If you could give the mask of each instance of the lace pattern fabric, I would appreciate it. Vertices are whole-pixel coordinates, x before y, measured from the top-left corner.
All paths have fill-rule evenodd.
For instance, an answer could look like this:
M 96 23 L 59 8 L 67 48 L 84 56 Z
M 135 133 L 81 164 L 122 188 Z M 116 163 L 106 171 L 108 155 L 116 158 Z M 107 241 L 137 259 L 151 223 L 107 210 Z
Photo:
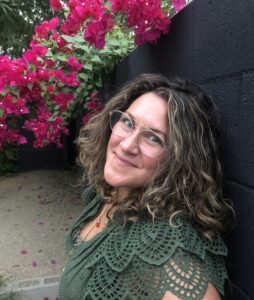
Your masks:
M 77 245 L 77 250 L 72 255 L 61 281 L 59 296 L 61 300 L 79 299 L 150 300 L 156 300 L 161 299 L 166 291 L 170 291 L 181 299 L 192 300 L 201 299 L 205 292 L 210 281 L 223 295 L 223 286 L 227 275 L 223 258 L 227 254 L 227 250 L 220 236 L 216 236 L 212 242 L 202 239 L 194 226 L 183 219 L 178 219 L 178 227 L 170 227 L 168 221 L 161 220 L 152 223 L 149 219 L 123 227 L 117 224 L 109 223 L 105 231 L 100 234 L 92 241 L 85 242 Z M 91 189 L 85 192 L 85 198 L 90 199 L 84 212 L 74 225 L 67 242 L 67 248 L 72 249 L 75 242 L 75 234 L 80 224 L 84 224 L 85 220 L 98 212 L 100 200 Z

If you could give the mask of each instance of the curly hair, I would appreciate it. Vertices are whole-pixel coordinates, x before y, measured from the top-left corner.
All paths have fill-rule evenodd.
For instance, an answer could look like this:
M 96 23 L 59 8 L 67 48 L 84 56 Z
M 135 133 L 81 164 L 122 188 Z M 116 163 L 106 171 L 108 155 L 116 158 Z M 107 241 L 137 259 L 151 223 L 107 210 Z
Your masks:
M 176 216 L 182 216 L 198 224 L 204 237 L 211 239 L 215 232 L 226 233 L 232 224 L 234 213 L 229 199 L 225 199 L 222 194 L 222 169 L 219 157 L 219 128 L 215 105 L 209 96 L 198 86 L 190 82 L 177 78 L 169 79 L 157 74 L 143 74 L 127 84 L 114 96 L 107 102 L 102 112 L 91 118 L 89 124 L 81 128 L 80 135 L 77 141 L 79 148 L 79 162 L 84 168 L 84 173 L 89 183 L 104 197 L 105 201 L 112 202 L 115 210 L 124 223 L 137 221 L 145 215 L 149 215 L 152 219 L 159 218 L 168 218 L 173 226 Z M 112 197 L 115 193 L 113 188 L 104 180 L 104 167 L 106 159 L 106 151 L 111 132 L 109 124 L 109 113 L 113 110 L 125 111 L 135 99 L 148 92 L 153 92 L 168 102 L 168 133 L 166 154 L 153 176 L 146 185 L 132 191 L 124 201 L 117 201 L 117 197 Z

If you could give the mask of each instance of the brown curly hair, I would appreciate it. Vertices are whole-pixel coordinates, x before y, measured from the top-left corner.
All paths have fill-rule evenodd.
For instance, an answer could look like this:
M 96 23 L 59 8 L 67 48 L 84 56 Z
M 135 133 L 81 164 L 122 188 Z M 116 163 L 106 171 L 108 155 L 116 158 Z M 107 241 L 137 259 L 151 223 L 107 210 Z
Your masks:
M 210 240 L 215 232 L 225 233 L 231 227 L 234 213 L 229 200 L 222 197 L 222 167 L 218 156 L 219 150 L 219 129 L 215 106 L 210 97 L 198 86 L 190 82 L 177 78 L 170 80 L 160 75 L 154 74 L 144 74 L 128 83 L 114 96 L 107 102 L 102 112 L 93 117 L 87 125 L 81 128 L 80 135 L 77 141 L 79 148 L 79 162 L 84 168 L 89 183 L 104 197 L 105 201 L 112 202 L 118 216 L 120 215 L 124 223 L 137 221 L 145 215 L 149 215 L 153 218 L 169 218 L 172 225 L 176 216 L 182 216 L 198 223 L 204 236 Z M 168 121 L 169 129 L 167 141 L 167 154 L 149 182 L 144 186 L 135 190 L 123 201 L 119 202 L 113 195 L 114 188 L 108 185 L 104 179 L 104 166 L 106 158 L 106 151 L 111 132 L 109 124 L 109 113 L 113 110 L 125 111 L 135 99 L 148 92 L 153 92 L 168 102 Z

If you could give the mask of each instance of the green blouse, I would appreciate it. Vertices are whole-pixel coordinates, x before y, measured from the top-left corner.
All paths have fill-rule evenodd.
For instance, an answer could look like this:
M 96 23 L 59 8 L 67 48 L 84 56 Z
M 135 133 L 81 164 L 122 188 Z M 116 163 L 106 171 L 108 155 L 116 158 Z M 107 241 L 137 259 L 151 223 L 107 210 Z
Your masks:
M 157 300 L 161 299 L 166 291 L 170 291 L 181 299 L 201 299 L 205 292 L 210 281 L 222 295 L 223 287 L 227 274 L 223 256 L 227 256 L 227 249 L 221 237 L 217 235 L 212 242 L 201 238 L 194 226 L 182 218 L 177 220 L 179 226 L 175 227 L 170 226 L 168 220 L 156 220 L 154 223 L 148 219 L 125 226 L 110 221 L 103 231 L 94 236 L 91 240 L 77 243 L 79 232 L 86 222 L 98 214 L 102 205 L 102 198 L 89 187 L 83 194 L 86 204 L 85 208 L 71 229 L 66 241 L 68 257 L 59 287 L 59 300 L 92 300 Z

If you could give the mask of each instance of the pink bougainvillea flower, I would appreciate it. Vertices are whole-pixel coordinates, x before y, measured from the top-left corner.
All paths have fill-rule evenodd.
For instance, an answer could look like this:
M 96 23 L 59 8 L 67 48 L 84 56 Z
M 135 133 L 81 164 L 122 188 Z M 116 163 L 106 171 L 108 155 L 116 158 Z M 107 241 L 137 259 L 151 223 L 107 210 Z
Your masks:
M 100 104 L 98 101 L 90 101 L 86 103 L 87 108 L 92 111 L 95 112 L 99 112 L 102 108 L 101 102 Z
M 57 27 L 59 23 L 59 18 L 57 17 L 56 17 L 52 18 L 52 19 L 48 21 L 48 26 L 50 31 L 54 31 Z
M 83 65 L 77 61 L 76 57 L 72 56 L 71 55 L 67 61 L 66 61 L 69 66 L 70 66 L 72 70 L 80 71 L 83 67 Z
M 50 262 L 53 266 L 54 265 L 58 262 L 54 259 L 51 259 Z
M 80 24 L 75 22 L 76 21 L 71 18 L 68 18 L 66 22 L 63 22 L 60 28 L 60 31 L 65 34 L 67 35 L 71 35 L 76 33 L 80 28 Z
M 20 135 L 18 130 L 8 128 L 7 125 L 3 119 L 0 119 L 0 150 L 2 147 L 2 145 L 4 142 L 9 143 L 17 142 L 17 144 L 23 144 L 27 142 L 26 138 Z M 25 254 L 27 253 L 26 250 L 21 250 L 20 254 Z
M 49 27 L 47 20 L 46 22 L 45 20 L 42 24 L 38 25 L 35 26 L 35 33 L 38 38 L 46 39 L 46 40 L 48 39 Z
M 50 32 L 54 31 L 57 27 L 59 23 L 59 18 L 57 17 L 55 17 L 51 19 L 52 20 L 42 22 L 42 24 L 38 25 L 35 26 L 35 33 L 38 38 L 44 39 L 48 40 L 49 34 Z
M 84 125 L 88 124 L 89 121 L 91 117 L 91 114 L 87 113 L 87 114 L 83 116 L 82 121 L 82 122 Z
M 51 59 L 48 59 L 44 58 L 44 66 L 50 68 L 54 67 L 57 63 L 58 62 Z
M 111 0 L 112 10 L 114 12 L 127 12 L 128 10 L 128 3 L 127 1 L 119 0 Z
M 40 68 L 38 72 L 37 73 L 37 79 L 40 81 L 48 81 L 50 77 L 50 74 L 48 69 L 46 68 Z
M 169 28 L 170 20 L 167 13 L 162 10 L 160 0 L 130 0 L 125 2 L 118 0 L 111 0 L 113 12 L 117 13 L 118 12 L 127 14 L 127 27 L 134 28 L 136 36 L 135 41 L 137 45 L 142 44 L 146 42 L 151 42 L 157 40 L 160 36 L 161 32 L 167 33 Z
M 186 4 L 186 0 L 172 0 L 172 4 L 175 10 L 178 12 L 183 9 Z
M 63 8 L 62 3 L 58 0 L 50 0 L 50 5 L 52 9 L 56 12 L 61 11 Z
M 80 85 L 80 82 L 78 81 L 77 74 L 74 72 L 70 72 L 69 74 L 64 76 L 63 81 L 67 86 L 69 86 L 76 87 Z
M 97 21 L 101 19 L 105 13 L 106 10 L 104 6 L 102 1 L 98 0 L 82 1 L 83 0 L 79 1 L 70 1 L 69 0 L 68 5 L 70 9 L 70 12 L 67 17 L 66 22 L 63 23 L 61 27 L 61 31 L 67 34 L 73 34 L 75 33 L 83 26 L 84 22 L 90 18 L 93 20 Z
M 35 261 L 32 262 L 32 267 L 37 267 L 37 262 Z
M 102 49 L 105 45 L 105 37 L 106 33 L 112 29 L 114 25 L 113 21 L 111 16 L 106 14 L 98 21 L 92 21 L 88 24 L 84 34 L 84 39 L 90 43 L 90 44 L 94 44 L 94 46 L 98 49 Z
M 90 95 L 91 99 L 95 100 L 96 99 L 98 98 L 98 93 L 96 92 L 92 92 Z
M 64 47 L 64 46 L 68 44 L 59 34 L 58 32 L 53 32 L 51 36 L 51 40 L 56 42 L 59 48 L 60 49 Z
M 15 100 L 11 94 L 7 94 L 2 100 L 0 103 L 0 108 L 4 110 L 6 113 L 7 114 L 17 115 L 17 116 L 29 113 L 29 111 L 27 107 L 26 108 L 26 103 L 25 99 L 20 98 L 16 99 Z
M 29 49 L 22 55 L 24 56 L 22 56 L 24 60 L 31 64 L 35 64 L 35 65 L 37 64 L 37 60 L 38 56 L 35 52 Z
M 91 14 L 90 7 L 87 5 L 80 5 L 76 6 L 74 10 L 73 10 L 71 15 L 69 15 L 69 19 L 71 19 L 80 25 L 82 25 L 85 20 L 89 17 L 91 16 Z M 67 19 L 68 21 L 68 18 Z
M 31 119 L 26 120 L 23 127 L 24 129 L 33 131 L 35 137 L 35 141 L 33 143 L 34 148 L 41 148 L 54 142 L 58 148 L 62 148 L 61 138 L 62 134 L 66 135 L 70 134 L 68 130 L 63 124 L 63 119 L 60 117 L 56 117 L 51 114 L 53 113 L 48 112 L 46 108 L 42 104 L 39 106 L 37 118 Z
M 66 112 L 67 108 L 69 104 L 74 98 L 74 94 L 68 94 L 61 92 L 60 92 L 56 95 L 58 96 L 53 97 L 54 102 L 57 103 L 62 113 Z
M 61 69 L 56 69 L 58 70 L 53 70 L 50 75 L 53 76 L 55 76 L 55 78 L 57 81 L 64 82 L 65 74 L 63 70 Z
M 50 93 L 53 93 L 54 91 L 54 86 L 55 85 L 51 84 L 47 87 L 47 91 Z
M 79 0 L 69 0 L 67 4 L 67 5 L 72 13 L 73 9 L 76 9 L 74 8 L 82 2 Z
M 22 249 L 20 252 L 21 255 L 26 255 L 28 253 L 26 249 Z
M 48 50 L 47 47 L 39 45 L 40 44 L 33 44 L 32 47 L 33 52 L 37 55 L 41 57 L 44 57 L 47 53 Z
M 28 143 L 27 142 L 27 138 L 23 136 L 20 135 L 17 140 L 17 142 L 19 145 L 24 144 Z

